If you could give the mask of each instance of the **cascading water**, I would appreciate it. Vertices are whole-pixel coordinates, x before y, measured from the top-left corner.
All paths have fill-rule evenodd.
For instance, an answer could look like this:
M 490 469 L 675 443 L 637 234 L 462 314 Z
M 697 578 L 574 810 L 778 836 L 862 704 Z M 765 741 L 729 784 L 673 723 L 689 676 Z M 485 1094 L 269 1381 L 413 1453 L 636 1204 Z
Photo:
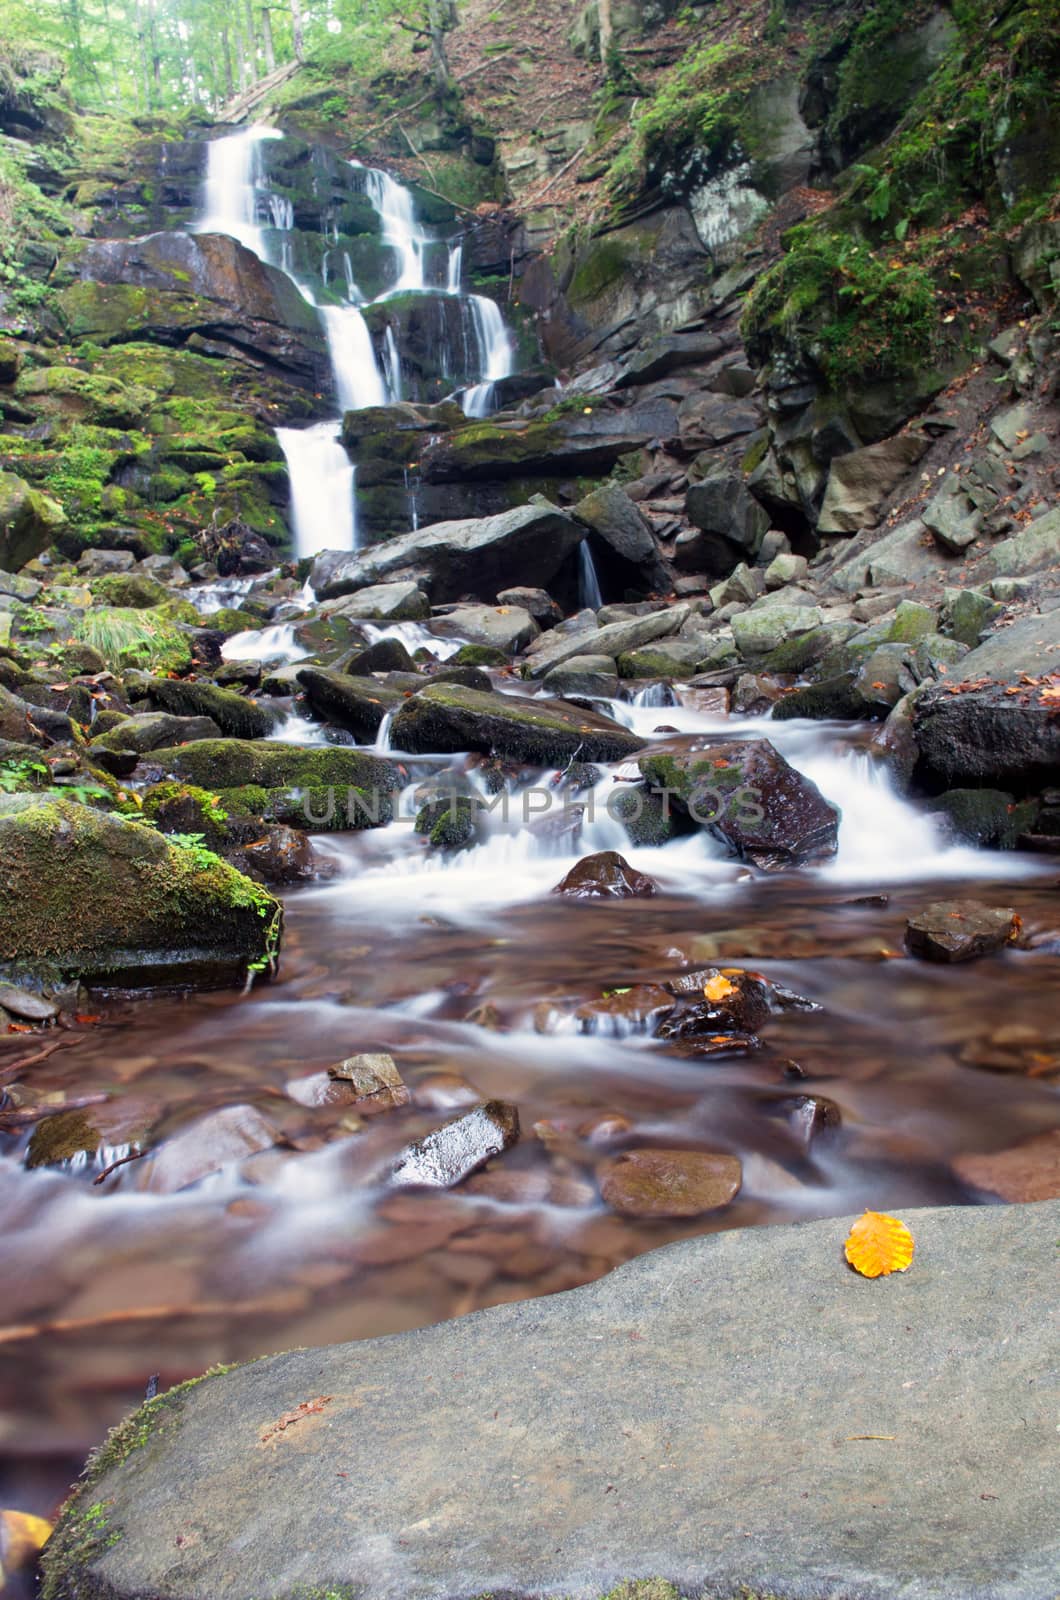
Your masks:
M 494 301 L 484 296 L 470 296 L 469 301 L 472 326 L 484 371 L 482 381 L 466 390 L 462 402 L 467 417 L 478 418 L 486 416 L 493 407 L 495 383 L 511 375 L 513 362 L 512 344 L 499 309 Z
M 579 609 L 599 610 L 604 603 L 598 577 L 588 541 L 584 538 L 579 545 Z
M 386 326 L 380 360 L 360 307 L 406 293 L 435 293 L 460 297 L 463 253 L 460 241 L 446 245 L 445 286 L 428 284 L 433 240 L 427 228 L 416 220 L 411 192 L 380 170 L 349 164 L 364 175 L 365 193 L 380 219 L 382 242 L 394 252 L 397 277 L 375 302 L 367 302 L 356 282 L 348 252 L 341 254 L 346 304 L 320 303 L 309 284 L 294 272 L 290 236 L 295 221 L 291 199 L 275 192 L 268 181 L 261 145 L 284 137 L 278 130 L 255 126 L 209 144 L 201 215 L 195 231 L 223 233 L 235 238 L 263 261 L 282 270 L 320 312 L 326 334 L 337 399 L 343 412 L 397 401 L 403 394 L 401 350 L 393 321 Z M 301 430 L 277 430 L 290 475 L 293 523 L 299 557 L 311 556 L 323 548 L 356 549 L 355 473 L 339 440 L 340 420 Z M 466 303 L 471 342 L 466 364 L 481 371 L 482 381 L 464 391 L 464 409 L 469 416 L 485 416 L 492 407 L 494 383 L 512 372 L 513 350 L 498 307 L 484 296 L 468 296 Z M 326 287 L 328 276 L 327 252 L 320 271 Z M 336 226 L 325 224 L 325 235 L 337 240 Z

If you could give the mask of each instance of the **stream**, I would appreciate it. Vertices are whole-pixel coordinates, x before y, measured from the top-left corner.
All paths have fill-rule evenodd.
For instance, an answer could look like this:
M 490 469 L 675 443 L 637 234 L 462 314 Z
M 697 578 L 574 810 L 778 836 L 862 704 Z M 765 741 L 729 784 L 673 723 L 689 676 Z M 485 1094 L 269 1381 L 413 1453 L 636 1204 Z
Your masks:
M 953 1168 L 963 1154 L 1001 1149 L 1056 1124 L 1055 1087 L 1035 1072 L 1055 1048 L 1055 988 L 1060 969 L 1054 863 L 951 846 L 925 812 L 892 791 L 861 726 L 729 718 L 702 708 L 679 688 L 598 707 L 650 741 L 767 737 L 842 810 L 838 855 L 829 865 L 763 876 L 730 859 L 704 833 L 634 849 L 607 807 L 636 763 L 601 770 L 596 786 L 574 797 L 557 787 L 558 774 L 528 775 L 490 815 L 488 837 L 456 855 L 432 854 L 412 827 L 421 785 L 448 770 L 475 786 L 480 766 L 461 756 L 408 756 L 391 749 L 387 722 L 373 749 L 399 764 L 405 787 L 394 823 L 372 831 L 312 836 L 331 877 L 285 894 L 286 924 L 278 974 L 247 992 L 93 996 L 62 1047 L 31 1069 L 35 1101 L 107 1095 L 130 1127 L 148 1119 L 164 1138 L 230 1107 L 236 1122 L 267 1118 L 277 1142 L 210 1170 L 211 1123 L 202 1122 L 202 1181 L 164 1194 L 144 1189 L 145 1162 L 102 1170 L 133 1151 L 120 1129 L 96 1159 L 27 1169 L 28 1130 L 0 1135 L 0 1211 L 5 1223 L 0 1388 L 0 1504 L 51 1515 L 87 1453 L 156 1380 L 162 1389 L 213 1366 L 284 1349 L 382 1335 L 577 1286 L 664 1242 L 710 1231 L 937 1203 L 987 1200 Z M 395 263 L 388 295 L 416 291 L 460 302 L 466 413 L 486 415 L 514 357 L 494 301 L 461 291 L 462 242 L 435 238 L 415 221 L 407 190 L 367 168 L 364 185 Z M 771 1016 L 755 1049 L 684 1056 L 621 1004 L 621 993 L 715 964 L 750 968 L 814 1004 Z M 600 1163 L 642 1145 L 734 1153 L 742 1162 L 742 1188 L 729 1206 L 686 1220 L 621 1216 L 601 1200 Z M 290 473 L 297 553 L 357 548 L 356 482 L 334 421 L 277 430 Z M 262 144 L 281 135 L 257 128 L 213 143 L 200 229 L 225 231 L 294 277 L 284 243 L 292 215 L 263 178 Z M 387 1175 L 401 1149 L 454 1113 L 489 1097 L 517 1105 L 522 1135 L 513 1148 L 452 1191 L 394 1190 Z M 909 959 L 903 945 L 906 918 L 932 900 L 969 894 L 1020 913 L 1023 945 L 976 964 L 939 968 Z M 348 298 L 321 306 L 341 409 L 401 398 L 401 351 L 391 328 L 381 353 L 372 346 L 349 260 L 333 274 Z M 411 1096 L 409 1103 L 364 1119 L 319 1096 L 327 1066 L 361 1051 L 390 1051 Z M 550 893 L 580 857 L 615 848 L 660 886 L 653 898 L 578 903 Z M 228 641 L 227 659 L 293 660 L 298 652 L 290 622 Z M 460 643 L 404 623 L 363 632 L 450 655 Z M 274 737 L 312 743 L 329 735 L 295 706 Z M 33 1038 L 0 1036 L 0 1070 L 35 1047 Z M 600 589 L 583 543 L 582 599 L 598 606 Z M 239 601 L 239 583 L 200 596 L 204 610 Z M 496 687 L 522 695 L 529 687 L 497 674 Z

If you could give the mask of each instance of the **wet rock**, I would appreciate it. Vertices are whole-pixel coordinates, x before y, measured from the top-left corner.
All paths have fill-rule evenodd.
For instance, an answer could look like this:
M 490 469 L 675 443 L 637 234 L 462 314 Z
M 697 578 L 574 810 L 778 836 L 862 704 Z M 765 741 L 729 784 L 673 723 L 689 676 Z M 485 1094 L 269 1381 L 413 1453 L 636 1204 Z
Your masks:
M 1048 784 L 1060 768 L 1060 719 L 1043 683 L 1023 685 L 1013 694 L 1000 685 L 963 689 L 955 693 L 948 688 L 930 689 L 917 697 L 913 710 L 913 733 L 919 757 L 916 776 L 927 788 L 959 788 L 985 785 L 1027 793 Z M 960 670 L 970 675 L 969 665 L 981 652 L 977 650 L 965 657 Z
M 309 837 L 300 830 L 280 825 L 269 827 L 263 838 L 250 841 L 229 858 L 233 864 L 259 881 L 276 886 L 288 886 L 332 875 L 325 864 L 315 855 Z
M 601 1193 L 606 1205 L 623 1216 L 657 1218 L 696 1216 L 728 1205 L 740 1190 L 742 1174 L 740 1161 L 734 1156 L 700 1151 L 643 1148 L 624 1153 L 602 1168 L 600 1178 Z
M 26 1167 L 56 1166 L 66 1162 L 81 1165 L 85 1158 L 91 1163 L 113 1160 L 131 1146 L 139 1147 L 146 1143 L 151 1127 L 158 1117 L 159 1106 L 140 1097 L 124 1096 L 119 1099 L 85 1109 L 60 1110 L 54 1115 L 45 1114 L 34 1130 L 26 1156 Z
M 418 811 L 414 824 L 414 831 L 426 839 L 434 849 L 453 851 L 470 848 L 480 841 L 483 833 L 483 816 L 486 806 L 476 797 L 454 794 L 428 802 Z
M 1060 1130 L 1051 1130 L 1004 1150 L 988 1153 L 961 1154 L 953 1161 L 953 1168 L 959 1178 L 974 1188 L 1011 1203 L 1032 1203 L 1060 1197 Z
M 1007 1022 L 996 1028 L 984 1039 L 974 1039 L 962 1048 L 960 1055 L 962 1063 L 992 1072 L 1017 1073 L 1038 1078 L 1051 1078 L 1060 1073 L 1060 1041 L 1045 1035 L 1039 1028 L 1020 1022 Z
M 937 815 L 944 818 L 953 836 L 978 846 L 1015 850 L 1022 834 L 1033 831 L 1039 809 L 1038 800 L 1018 801 L 1012 793 L 988 788 L 966 788 L 946 791 L 934 803 Z
M 382 638 L 366 648 L 355 652 L 345 664 L 345 671 L 352 676 L 365 677 L 378 673 L 400 672 L 414 674 L 418 671 L 417 664 L 400 639 L 392 638 Z
M 195 850 L 173 843 L 152 829 L 68 800 L 13 794 L 0 799 L 0 856 L 5 864 L 0 886 L 0 964 L 32 970 L 44 967 L 89 981 L 138 986 L 176 981 L 213 983 L 243 980 L 250 965 L 268 960 L 279 934 L 280 907 L 269 894 L 220 860 L 203 861 Z
M 518 607 L 528 612 L 542 629 L 551 628 L 563 620 L 563 613 L 560 607 L 544 589 L 533 587 L 513 587 L 497 592 L 497 605 Z
M 162 747 L 198 740 L 221 737 L 221 730 L 209 716 L 180 716 L 162 712 L 151 712 L 125 717 L 119 724 L 91 741 L 91 750 L 118 752 L 130 751 L 140 755 Z
M 392 737 L 395 748 L 414 753 L 477 751 L 541 765 L 560 765 L 576 755 L 587 761 L 616 761 L 641 745 L 638 737 L 607 718 L 559 700 L 535 701 L 474 691 L 460 685 L 432 684 L 406 701 L 393 722 Z
M 614 659 L 604 654 L 585 654 L 571 657 L 545 674 L 542 687 L 548 692 L 557 696 L 580 695 L 589 698 L 611 699 L 618 694 L 619 678 Z
M 329 1078 L 352 1088 L 354 1102 L 362 1113 L 370 1114 L 408 1104 L 411 1097 L 392 1056 L 386 1053 L 361 1053 L 327 1068 Z
M 574 866 L 552 892 L 571 898 L 625 898 L 650 896 L 658 893 L 658 887 L 654 880 L 636 870 L 616 851 L 604 851 L 585 857 Z
M 398 779 L 391 763 L 365 753 L 340 746 L 300 746 L 277 741 L 248 741 L 227 739 L 204 741 L 154 752 L 151 759 L 160 769 L 200 786 L 208 786 L 229 811 L 305 829 L 352 830 L 387 825 L 392 819 Z
M 652 1027 L 675 1008 L 675 998 L 662 986 L 653 984 L 640 984 L 606 993 L 601 998 L 588 1001 L 578 1007 L 575 1016 L 586 1032 L 619 1035 Z
M 688 604 L 679 605 L 615 621 L 598 628 L 590 614 L 588 625 L 571 632 L 555 629 L 528 651 L 523 669 L 524 677 L 542 678 L 554 667 L 573 657 L 588 654 L 599 654 L 613 657 L 665 637 L 677 634 L 691 613 Z
M 407 620 L 424 621 L 430 616 L 430 603 L 426 594 L 414 581 L 400 581 L 390 583 L 366 586 L 345 598 L 337 605 L 326 608 L 327 614 L 344 616 L 354 619 L 394 622 Z
M 142 687 L 156 705 L 180 718 L 196 717 L 212 720 L 225 736 L 236 739 L 264 739 L 276 724 L 276 713 L 230 690 L 201 682 L 153 677 L 146 680 Z
M 155 1194 L 172 1194 L 189 1187 L 213 1173 L 238 1164 L 259 1152 L 275 1147 L 282 1137 L 275 1126 L 251 1105 L 231 1105 L 202 1117 L 167 1140 L 137 1168 L 137 1189 Z
M 673 1009 L 658 1030 L 660 1038 L 680 1040 L 729 1031 L 753 1033 L 771 1013 L 771 987 L 762 977 L 742 971 L 707 969 L 693 975 L 698 987 L 690 992 L 683 985 L 676 995 Z
M 820 1135 L 837 1130 L 842 1125 L 842 1115 L 838 1105 L 826 1097 L 814 1095 L 788 1095 L 762 1102 L 762 1107 L 769 1116 L 781 1119 L 787 1123 L 798 1143 L 807 1151 Z
M 514 585 L 548 583 L 584 537 L 584 527 L 558 508 L 546 505 L 529 505 L 491 517 L 435 524 L 419 532 L 391 539 L 352 555 L 330 552 L 316 558 L 310 582 L 320 599 L 339 596 L 380 583 L 408 569 L 423 577 L 435 605 L 456 600 L 468 592 L 490 595 Z
M 659 846 L 669 841 L 677 832 L 676 820 L 664 797 L 645 785 L 635 785 L 612 794 L 608 803 L 608 814 L 621 824 L 633 846 Z
M 540 630 L 536 622 L 529 612 L 519 607 L 507 605 L 493 607 L 482 605 L 463 605 L 455 608 L 444 616 L 436 617 L 432 623 L 432 632 L 442 637 L 461 637 L 473 643 L 488 646 L 511 655 L 523 650 L 537 637 Z
M 906 939 L 910 953 L 934 962 L 955 963 L 971 960 L 1001 949 L 1015 938 L 1020 923 L 1013 909 L 987 906 L 971 900 L 936 902 L 908 921 Z
M 385 716 L 396 711 L 405 703 L 407 692 L 390 686 L 373 677 L 352 675 L 319 667 L 305 667 L 298 670 L 297 678 L 311 709 L 326 720 L 352 733 L 362 743 L 374 742 Z
M 837 849 L 839 810 L 824 798 L 815 785 L 788 764 L 767 740 L 754 740 L 713 745 L 705 751 L 669 751 L 640 757 L 639 767 L 646 780 L 664 793 L 679 812 L 723 840 L 734 853 L 767 871 L 830 857 Z
M 491 1100 L 482 1103 L 466 1113 L 451 1119 L 406 1149 L 398 1159 L 391 1175 L 394 1184 L 401 1186 L 451 1187 L 515 1143 L 519 1136 L 519 1118 L 516 1106 L 500 1100 Z
M 744 612 L 732 619 L 733 637 L 741 656 L 746 660 L 760 660 L 774 652 L 788 640 L 817 628 L 823 622 L 823 613 L 812 604 L 801 606 L 775 601 Z
M 46 1023 L 54 1021 L 59 1015 L 59 1006 L 45 995 L 21 987 L 0 983 L 0 1010 L 21 1021 L 37 1023 Z

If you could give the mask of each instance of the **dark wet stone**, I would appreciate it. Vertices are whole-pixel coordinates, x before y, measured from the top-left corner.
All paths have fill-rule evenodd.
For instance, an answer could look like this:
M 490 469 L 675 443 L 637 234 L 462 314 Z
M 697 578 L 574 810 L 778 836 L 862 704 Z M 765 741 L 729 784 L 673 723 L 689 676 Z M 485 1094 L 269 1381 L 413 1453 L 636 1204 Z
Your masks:
M 840 811 L 822 796 L 816 785 L 792 767 L 766 739 L 712 745 L 707 750 L 670 750 L 643 756 L 639 764 L 644 777 L 659 790 L 667 792 L 671 803 L 682 813 L 724 841 L 734 853 L 768 871 L 828 858 L 836 852 Z
M 911 953 L 928 960 L 945 963 L 963 962 L 995 952 L 1012 941 L 1020 925 L 1012 909 L 986 906 L 971 900 L 936 902 L 908 921 L 906 940 Z
M 137 1170 L 137 1188 L 151 1193 L 171 1194 L 188 1187 L 214 1172 L 236 1165 L 251 1156 L 276 1145 L 282 1137 L 276 1127 L 250 1105 L 230 1105 L 200 1118 L 165 1141 Z
M 833 1101 L 825 1097 L 813 1095 L 788 1095 L 762 1103 L 766 1114 L 785 1121 L 800 1144 L 808 1149 L 814 1140 L 821 1134 L 838 1129 L 843 1122 L 839 1106 Z
M 552 892 L 572 898 L 624 898 L 650 896 L 657 893 L 658 887 L 654 880 L 636 870 L 616 851 L 602 851 L 584 858 L 574 866 Z
M 451 1187 L 515 1143 L 519 1136 L 519 1118 L 516 1106 L 500 1100 L 490 1100 L 457 1117 L 451 1119 L 407 1148 L 398 1158 L 391 1175 L 393 1184 L 404 1186 Z
M 680 1217 L 695 1216 L 727 1205 L 739 1191 L 741 1184 L 741 1163 L 735 1156 L 694 1150 L 638 1149 L 626 1152 L 604 1166 L 600 1180 L 601 1194 L 608 1206 L 622 1215 L 640 1217 Z
M 332 875 L 329 865 L 315 855 L 309 837 L 300 830 L 281 825 L 273 825 L 267 829 L 264 836 L 249 843 L 229 856 L 231 863 L 260 881 L 273 885 L 286 886 Z
M 478 751 L 544 766 L 561 764 L 576 756 L 587 761 L 614 761 L 640 747 L 640 739 L 610 719 L 559 700 L 536 701 L 480 692 L 455 684 L 433 684 L 404 702 L 392 725 L 393 748 L 414 753 Z
M 385 1110 L 409 1103 L 410 1095 L 392 1056 L 386 1053 L 361 1053 L 328 1068 L 328 1077 L 351 1087 L 357 1108 L 367 1113 Z
M 347 671 L 358 676 L 364 676 L 372 673 L 396 671 L 405 672 L 417 672 L 416 663 L 400 639 L 383 638 L 352 656 L 347 665 Z
M 404 691 L 389 686 L 370 676 L 352 675 L 323 668 L 307 667 L 299 670 L 297 676 L 310 708 L 322 717 L 354 734 L 361 742 L 369 743 L 374 741 L 385 716 L 397 710 L 407 697 Z
M 662 986 L 650 984 L 644 984 L 616 990 L 579 1006 L 575 1015 L 586 1031 L 604 1034 L 644 1029 L 656 1023 L 674 1008 L 674 999 Z
M 929 689 L 917 698 L 913 711 L 913 730 L 919 757 L 915 777 L 931 789 L 992 787 L 1026 794 L 1053 781 L 1060 766 L 1060 723 L 1055 704 L 1045 698 L 1046 683 L 1021 685 L 1017 692 L 1009 692 L 1015 685 L 992 684 L 955 693 L 947 688 Z
M 453 794 L 429 802 L 418 811 L 414 824 L 414 832 L 426 838 L 433 848 L 446 851 L 454 851 L 472 847 L 481 839 L 484 802 L 474 797 Z

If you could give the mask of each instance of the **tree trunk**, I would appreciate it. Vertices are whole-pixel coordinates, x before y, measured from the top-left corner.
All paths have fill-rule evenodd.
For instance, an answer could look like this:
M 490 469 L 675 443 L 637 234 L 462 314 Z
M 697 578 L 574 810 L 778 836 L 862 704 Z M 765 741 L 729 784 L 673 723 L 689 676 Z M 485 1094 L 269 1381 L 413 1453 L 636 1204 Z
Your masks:
M 606 68 L 613 43 L 612 0 L 597 0 L 598 8 L 600 61 Z
M 221 36 L 226 98 L 231 99 L 234 94 L 234 85 L 231 48 L 229 38 L 228 27 L 222 27 Z
M 261 32 L 265 58 L 266 73 L 270 74 L 276 70 L 276 61 L 270 12 L 266 5 L 261 11 Z
M 445 33 L 447 25 L 451 22 L 452 8 L 445 0 L 427 0 L 427 16 L 433 77 L 439 100 L 448 90 L 452 82 L 445 44 Z
M 290 0 L 292 23 L 292 40 L 295 59 L 300 62 L 304 61 L 304 45 L 303 22 L 301 0 Z

